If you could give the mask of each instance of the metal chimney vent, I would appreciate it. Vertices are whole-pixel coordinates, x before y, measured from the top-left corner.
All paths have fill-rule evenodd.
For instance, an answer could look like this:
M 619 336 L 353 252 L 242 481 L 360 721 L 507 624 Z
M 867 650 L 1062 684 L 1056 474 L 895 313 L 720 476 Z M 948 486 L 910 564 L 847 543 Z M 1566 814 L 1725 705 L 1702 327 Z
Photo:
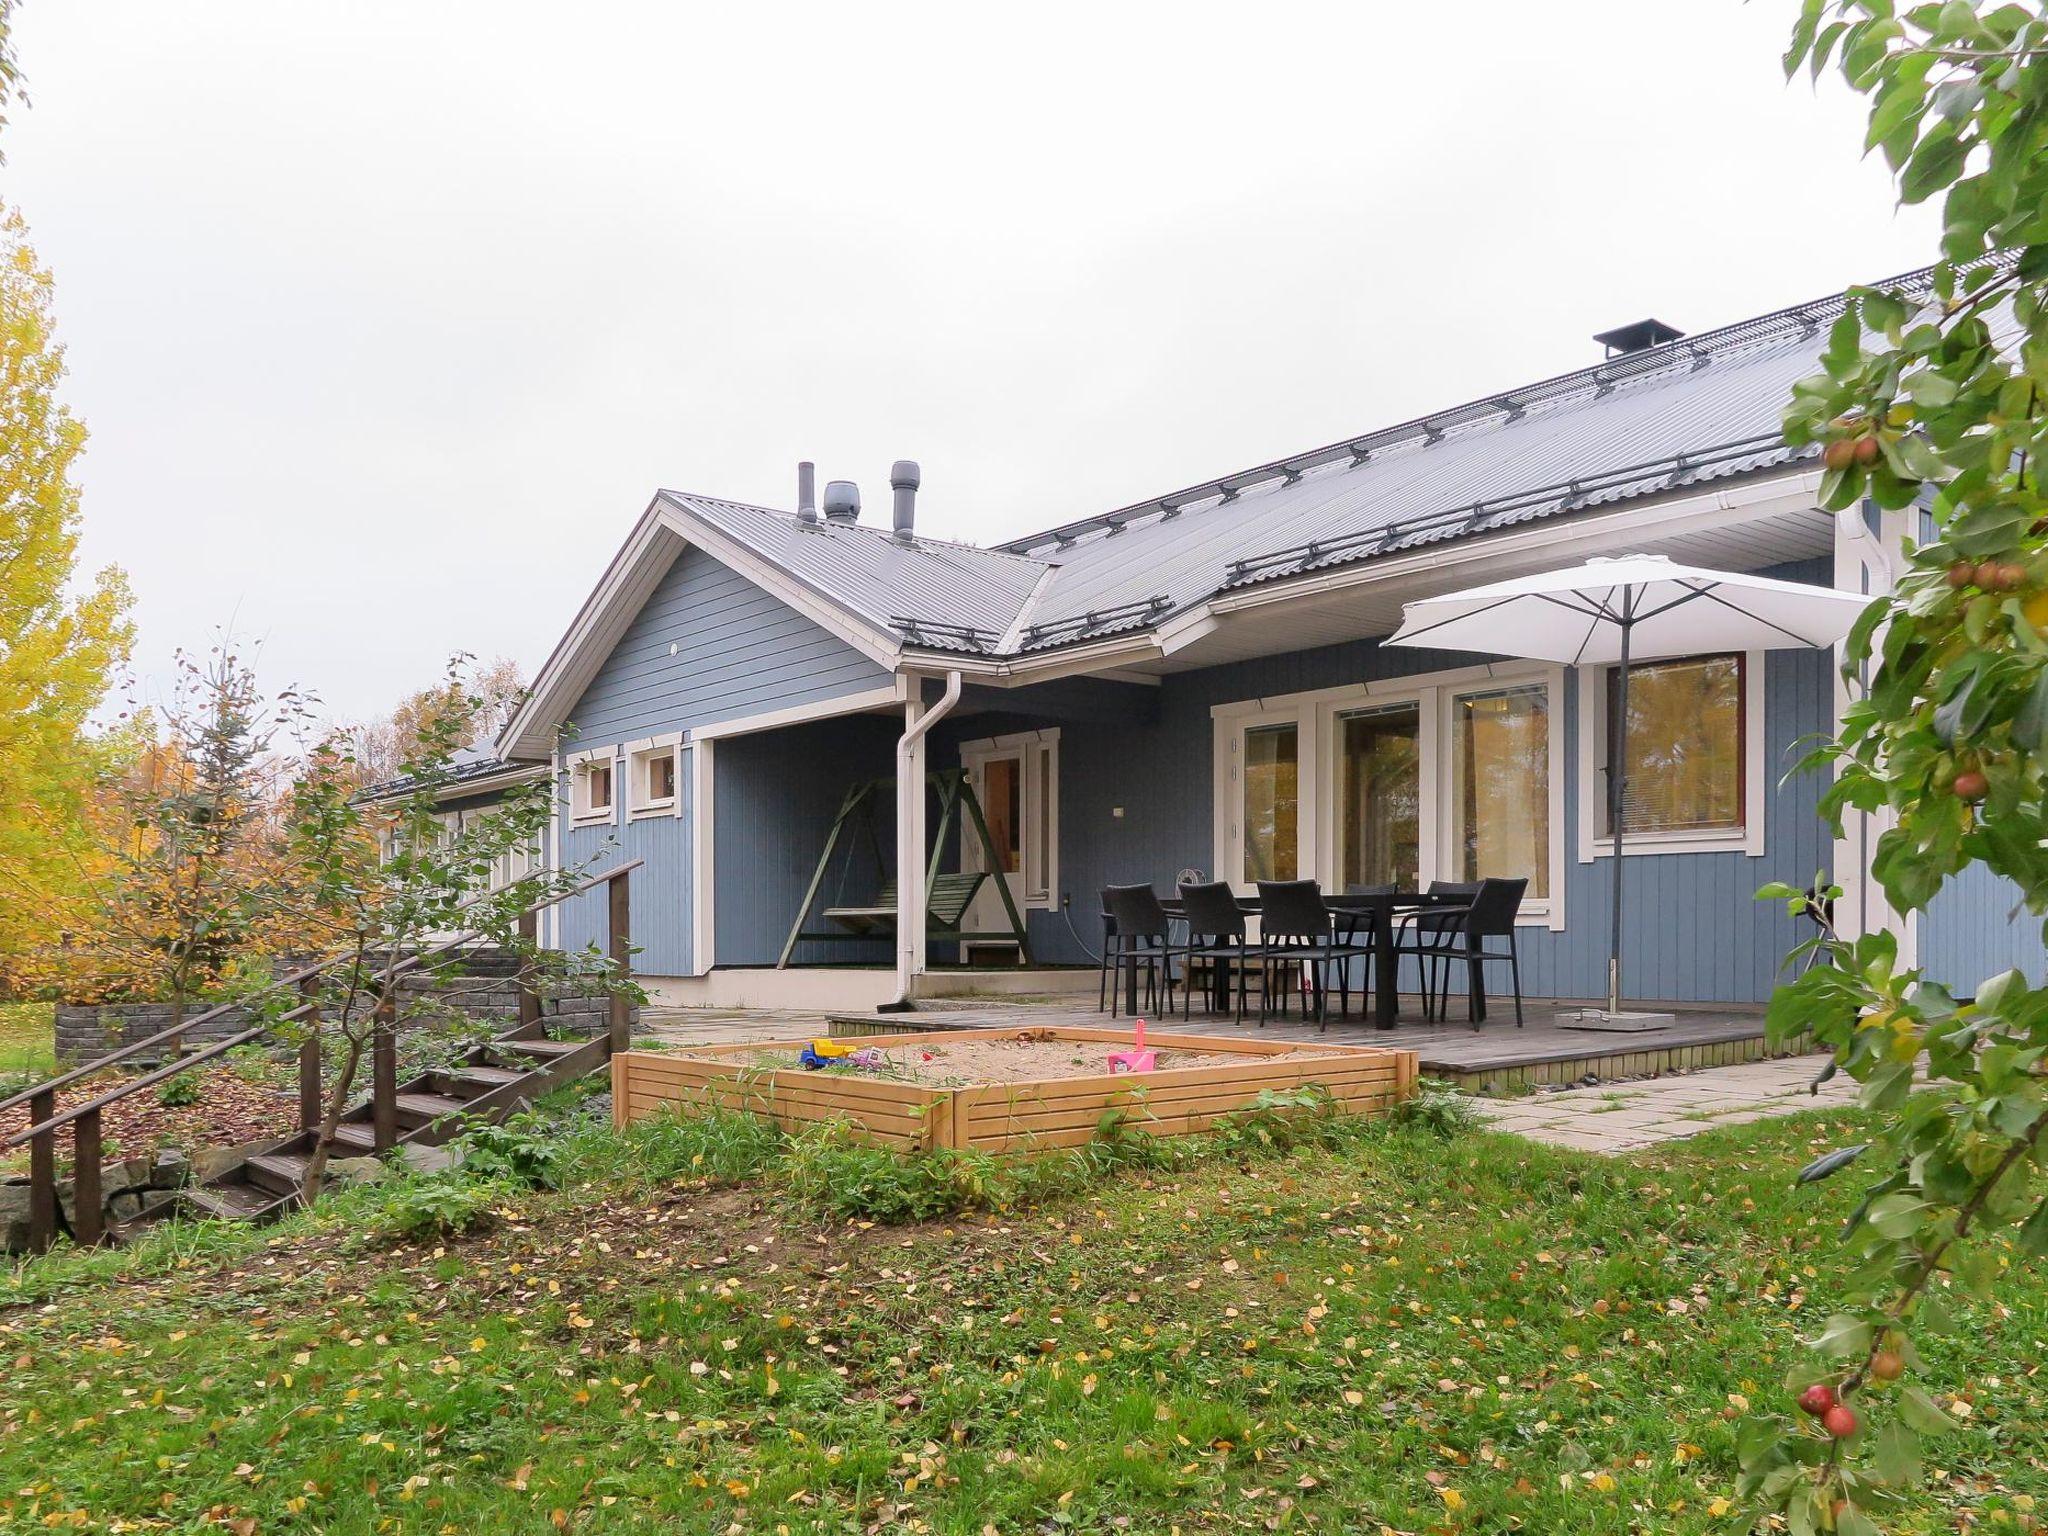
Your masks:
M 833 480 L 826 483 L 823 496 L 823 512 L 828 521 L 843 523 L 855 523 L 858 519 L 861 507 L 859 490 L 856 483 L 848 480 Z
M 890 479 L 893 495 L 893 538 L 902 543 L 914 543 L 915 497 L 921 482 L 920 468 L 915 461 L 899 460 L 892 464 Z
M 1608 357 L 1635 353 L 1682 338 L 1687 333 L 1657 319 L 1650 318 L 1594 335 L 1592 339 L 1604 346 Z
M 815 496 L 815 467 L 811 461 L 800 461 L 798 467 L 798 502 L 797 513 L 799 521 L 806 524 L 816 524 L 819 516 Z

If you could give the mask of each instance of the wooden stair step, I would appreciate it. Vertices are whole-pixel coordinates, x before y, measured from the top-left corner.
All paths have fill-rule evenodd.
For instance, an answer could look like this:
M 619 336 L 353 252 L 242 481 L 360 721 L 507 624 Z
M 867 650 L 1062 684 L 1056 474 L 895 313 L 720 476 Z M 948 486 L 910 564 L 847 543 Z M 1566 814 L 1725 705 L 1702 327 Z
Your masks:
M 245 1220 L 253 1218 L 277 1202 L 278 1194 L 254 1184 L 230 1183 L 187 1188 L 180 1193 L 187 1206 L 203 1216 L 225 1220 Z
M 548 1060 L 560 1057 L 582 1048 L 588 1042 L 584 1040 L 564 1041 L 538 1039 L 498 1040 L 491 1043 L 494 1051 Z
M 435 1091 L 461 1099 L 473 1099 L 519 1081 L 528 1075 L 524 1070 L 490 1065 L 470 1065 L 430 1074 Z
M 435 1093 L 406 1092 L 398 1094 L 395 1099 L 397 1117 L 401 1125 L 422 1126 L 444 1118 L 459 1117 L 466 1107 L 463 1100 Z
M 370 1156 L 375 1150 L 374 1130 L 368 1120 L 360 1121 L 344 1121 L 337 1124 L 331 1156 L 338 1157 Z
M 282 1196 L 294 1195 L 302 1189 L 308 1158 L 285 1150 L 249 1156 L 244 1165 L 251 1182 Z

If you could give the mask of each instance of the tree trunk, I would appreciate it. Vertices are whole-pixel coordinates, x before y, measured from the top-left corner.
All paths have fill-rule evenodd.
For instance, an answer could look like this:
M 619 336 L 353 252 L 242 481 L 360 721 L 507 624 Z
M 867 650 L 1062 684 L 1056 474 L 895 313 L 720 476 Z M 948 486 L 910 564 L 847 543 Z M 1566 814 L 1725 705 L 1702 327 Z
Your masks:
M 321 1192 L 335 1136 L 359 1067 L 365 1043 L 345 1024 L 339 1027 L 346 1045 L 333 1090 L 329 1096 L 302 1181 L 302 1203 L 309 1207 Z

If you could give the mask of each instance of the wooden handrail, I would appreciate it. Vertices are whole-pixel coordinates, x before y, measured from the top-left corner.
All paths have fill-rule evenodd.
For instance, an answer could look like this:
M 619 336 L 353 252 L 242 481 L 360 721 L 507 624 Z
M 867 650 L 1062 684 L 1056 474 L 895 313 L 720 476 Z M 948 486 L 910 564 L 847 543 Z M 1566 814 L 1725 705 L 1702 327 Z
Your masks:
M 0 1103 L 0 1110 L 28 1100 L 30 1125 L 0 1143 L 0 1151 L 28 1143 L 31 1148 L 29 1249 L 45 1252 L 54 1240 L 61 1214 L 56 1175 L 55 1132 L 66 1125 L 74 1126 L 75 1240 L 95 1244 L 106 1236 L 100 1205 L 103 1108 L 264 1036 L 279 1025 L 304 1016 L 319 1017 L 318 990 L 306 984 L 326 969 L 357 960 L 352 952 L 306 967 L 246 998 L 213 1009 Z M 256 998 L 289 986 L 307 995 L 297 1007 L 171 1060 L 88 1101 L 58 1113 L 55 1090 Z M 393 980 L 477 936 L 474 928 L 394 962 L 375 975 L 376 1010 L 372 1050 L 373 1146 L 380 1155 L 397 1141 L 396 997 Z M 610 958 L 624 976 L 630 967 L 629 875 L 645 861 L 636 858 L 524 909 L 518 916 L 522 937 L 533 937 L 536 913 L 603 885 L 607 887 Z M 318 1033 L 300 1051 L 301 1130 L 310 1129 L 318 1104 Z M 606 1043 L 608 1054 L 626 1049 L 631 1011 L 616 990 L 611 994 Z M 522 967 L 520 978 L 522 1032 L 530 1009 L 537 1013 L 529 968 Z M 509 888 L 496 887 L 456 905 L 458 912 Z
M 24 1129 L 0 1143 L 0 1150 L 9 1150 L 39 1136 L 56 1130 L 133 1093 L 161 1082 L 192 1066 L 211 1059 L 259 1037 L 268 1031 L 270 1025 L 258 1025 L 221 1039 L 163 1065 L 141 1076 L 124 1082 L 119 1089 L 55 1114 L 48 1119 Z
M 221 1004 L 174 1026 L 0 1101 L 0 1112 L 89 1077 L 152 1046 L 189 1032 L 196 1026 L 286 987 L 297 987 L 326 970 L 353 960 L 353 955 L 343 954 L 301 969 L 245 997 Z M 168 1071 L 159 1070 L 142 1079 L 130 1081 L 73 1110 L 30 1126 L 0 1144 L 0 1151 L 11 1148 L 46 1130 L 68 1122 L 87 1109 L 100 1108 L 221 1052 L 210 1048 L 181 1057 Z M 371 978 L 385 984 L 475 937 L 477 930 L 470 930 L 402 959 Z M 635 858 L 522 911 L 521 916 L 541 911 L 587 892 L 643 866 L 644 859 Z M 239 1044 L 318 1009 L 316 1004 L 307 1002 L 271 1021 L 233 1037 Z M 458 905 L 459 912 L 507 889 L 510 885 L 485 892 Z

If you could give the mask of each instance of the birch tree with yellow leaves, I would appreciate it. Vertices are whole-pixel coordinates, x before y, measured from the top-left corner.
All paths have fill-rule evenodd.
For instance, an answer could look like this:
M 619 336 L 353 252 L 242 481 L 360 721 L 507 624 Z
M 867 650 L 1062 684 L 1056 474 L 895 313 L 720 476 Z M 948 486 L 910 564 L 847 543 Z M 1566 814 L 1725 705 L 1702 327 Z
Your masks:
M 130 643 L 129 596 L 123 575 L 112 567 L 80 582 L 77 566 L 81 497 L 72 473 L 87 433 L 58 397 L 65 361 L 54 334 L 51 274 L 38 261 L 18 211 L 0 209 L 0 996 L 17 977 L 16 959 L 48 946 L 47 917 L 75 872 L 84 839 L 82 808 L 96 765 L 84 738 L 89 719 L 108 691 L 111 670 L 125 658 Z

